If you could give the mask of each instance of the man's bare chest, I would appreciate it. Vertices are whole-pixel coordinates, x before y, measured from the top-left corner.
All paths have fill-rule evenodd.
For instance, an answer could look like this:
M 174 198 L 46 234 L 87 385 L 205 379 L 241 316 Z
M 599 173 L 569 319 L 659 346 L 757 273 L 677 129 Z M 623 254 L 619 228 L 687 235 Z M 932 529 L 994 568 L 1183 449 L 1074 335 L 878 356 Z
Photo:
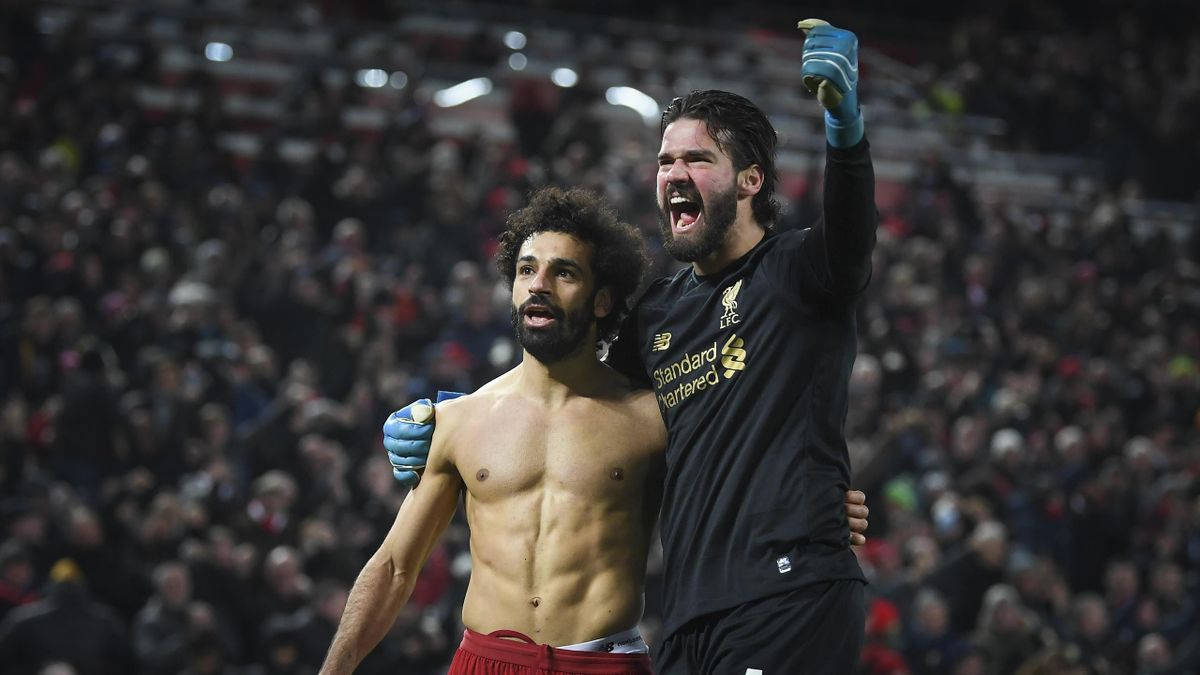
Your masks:
M 538 489 L 549 489 L 564 495 L 596 500 L 625 499 L 640 493 L 660 449 L 652 447 L 651 434 L 639 428 L 635 417 L 622 413 L 621 408 L 597 406 L 548 416 L 511 406 L 493 409 L 470 424 L 456 446 L 455 462 L 473 498 L 486 502 Z

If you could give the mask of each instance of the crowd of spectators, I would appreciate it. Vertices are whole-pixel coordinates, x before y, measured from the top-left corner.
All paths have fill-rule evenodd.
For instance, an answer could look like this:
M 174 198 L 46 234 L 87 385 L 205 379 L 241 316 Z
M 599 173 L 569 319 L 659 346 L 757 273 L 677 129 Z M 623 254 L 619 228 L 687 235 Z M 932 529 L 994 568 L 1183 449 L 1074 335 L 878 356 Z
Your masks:
M 652 148 L 598 143 L 577 100 L 513 97 L 518 143 L 436 137 L 426 107 L 407 99 L 382 132 L 364 137 L 341 126 L 336 106 L 354 95 L 318 85 L 296 92 L 291 124 L 323 124 L 321 151 L 307 164 L 286 163 L 268 151 L 254 160 L 218 150 L 215 136 L 231 124 L 213 102 L 168 115 L 139 107 L 132 90 L 159 67 L 151 48 L 120 60 L 81 23 L 53 36 L 39 35 L 28 13 L 9 8 L 0 55 L 0 663 L 11 673 L 304 673 L 319 666 L 358 569 L 385 534 L 402 498 L 379 442 L 380 424 L 394 407 L 439 389 L 469 392 L 520 358 L 508 325 L 508 294 L 488 265 L 494 235 L 531 188 L 555 182 L 605 191 L 626 218 L 652 232 Z M 1200 239 L 1188 230 L 1139 226 L 1104 182 L 1082 182 L 1054 208 L 984 203 L 944 165 L 930 158 L 882 219 L 873 282 L 860 308 L 860 342 L 847 430 L 856 476 L 873 509 L 870 541 L 857 552 L 872 584 L 863 673 L 1186 673 L 1200 668 L 1200 265 Z M 435 551 L 398 623 L 358 672 L 440 673 L 459 638 L 458 609 L 470 570 L 466 525 L 457 519 Z M 796 183 L 781 229 L 808 224 L 819 210 L 819 186 L 810 180 Z M 645 632 L 655 640 L 658 570 L 652 559 Z
M 928 104 L 935 110 L 952 113 L 966 112 L 1002 119 L 1006 124 L 1005 143 L 1014 149 L 1083 156 L 1099 162 L 1109 183 L 1131 182 L 1149 197 L 1189 201 L 1200 199 L 1200 114 L 1200 33 L 1196 29 L 1200 15 L 1189 3 L 1163 3 L 1155 12 L 1140 4 L 1115 1 L 1100 3 L 1081 13 L 1073 3 L 994 2 L 952 23 L 944 40 L 932 40 L 922 53 L 929 58 L 923 70 Z

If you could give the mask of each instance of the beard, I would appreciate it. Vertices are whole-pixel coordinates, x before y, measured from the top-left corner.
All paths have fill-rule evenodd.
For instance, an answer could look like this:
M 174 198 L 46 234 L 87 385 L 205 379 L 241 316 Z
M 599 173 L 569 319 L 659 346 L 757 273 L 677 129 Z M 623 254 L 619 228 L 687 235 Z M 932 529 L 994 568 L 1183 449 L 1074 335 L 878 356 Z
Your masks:
M 595 297 L 594 295 L 578 310 L 569 313 L 554 305 L 532 297 L 519 307 L 514 306 L 510 307 L 510 322 L 523 349 L 543 364 L 552 364 L 576 353 L 586 340 L 594 320 L 593 315 Z M 531 306 L 537 306 L 553 314 L 555 321 L 547 327 L 533 328 L 526 325 L 523 320 L 525 310 Z
M 702 228 L 695 232 L 676 238 L 672 230 L 671 221 L 671 212 L 669 204 L 658 212 L 660 230 L 665 250 L 675 259 L 681 262 L 694 262 L 705 258 L 718 251 L 724 244 L 727 236 L 736 218 L 737 199 L 736 185 L 731 185 L 727 190 L 714 194 L 709 203 L 704 203 L 695 189 L 691 187 L 680 192 L 701 204 L 701 216 L 704 222 Z

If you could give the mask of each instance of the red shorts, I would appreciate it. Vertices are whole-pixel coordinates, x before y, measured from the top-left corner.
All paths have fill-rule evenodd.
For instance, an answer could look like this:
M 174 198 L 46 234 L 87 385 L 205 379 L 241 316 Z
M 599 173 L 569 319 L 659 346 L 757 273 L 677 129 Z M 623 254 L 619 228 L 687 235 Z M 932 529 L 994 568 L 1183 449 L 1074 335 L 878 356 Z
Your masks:
M 652 675 L 649 657 L 645 654 L 614 654 L 565 650 L 538 644 L 526 636 L 515 631 L 498 631 L 485 635 L 467 629 L 446 675 L 545 675 L 560 674 L 607 675 Z M 501 637 L 514 637 L 524 641 L 519 642 Z

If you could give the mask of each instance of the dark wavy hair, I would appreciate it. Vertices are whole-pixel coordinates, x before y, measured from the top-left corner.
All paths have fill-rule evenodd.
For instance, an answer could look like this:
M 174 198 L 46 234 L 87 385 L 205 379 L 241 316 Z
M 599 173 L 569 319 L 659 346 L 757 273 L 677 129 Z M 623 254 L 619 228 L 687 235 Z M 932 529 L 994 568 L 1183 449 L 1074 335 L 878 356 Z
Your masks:
M 775 163 L 778 140 L 776 132 L 763 111 L 746 98 L 734 93 L 717 90 L 694 91 L 682 97 L 676 97 L 662 114 L 660 129 L 660 137 L 669 124 L 681 118 L 695 119 L 704 122 L 710 135 L 721 150 L 731 157 L 736 172 L 756 164 L 763 170 L 763 185 L 752 201 L 752 210 L 756 221 L 765 226 L 773 224 L 779 216 L 780 206 L 773 196 L 779 179 Z
M 496 257 L 496 268 L 511 286 L 515 278 L 516 262 L 521 246 L 530 236 L 543 232 L 559 232 L 572 235 L 591 247 L 591 266 L 595 282 L 595 290 L 608 287 L 613 303 L 612 312 L 597 321 L 598 339 L 610 340 L 631 308 L 634 296 L 642 281 L 648 266 L 643 236 L 635 227 L 619 220 L 615 212 L 601 196 L 588 190 L 577 188 L 566 190 L 550 186 L 532 194 L 528 205 L 514 212 L 507 218 L 505 231 L 499 236 L 499 247 Z

